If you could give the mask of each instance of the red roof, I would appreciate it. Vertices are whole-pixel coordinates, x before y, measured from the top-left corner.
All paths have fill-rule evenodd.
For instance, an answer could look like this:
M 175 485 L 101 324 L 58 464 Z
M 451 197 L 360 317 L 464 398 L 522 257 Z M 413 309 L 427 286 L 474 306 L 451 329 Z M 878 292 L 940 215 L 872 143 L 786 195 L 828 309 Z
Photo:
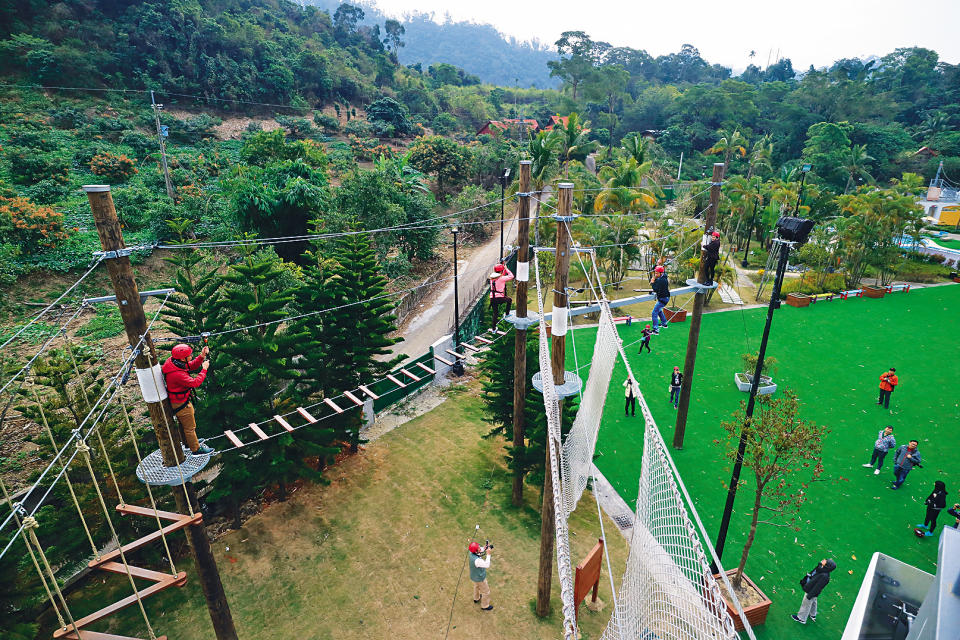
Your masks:
M 569 116 L 563 116 L 555 115 L 550 117 L 550 122 L 544 129 L 545 131 L 549 131 L 553 129 L 556 125 L 561 124 L 565 127 L 568 125 Z
M 487 134 L 494 135 L 513 126 L 517 126 L 523 123 L 529 130 L 536 131 L 540 128 L 536 119 L 529 118 L 521 119 L 514 118 L 494 121 L 488 121 L 477 133 L 477 135 Z

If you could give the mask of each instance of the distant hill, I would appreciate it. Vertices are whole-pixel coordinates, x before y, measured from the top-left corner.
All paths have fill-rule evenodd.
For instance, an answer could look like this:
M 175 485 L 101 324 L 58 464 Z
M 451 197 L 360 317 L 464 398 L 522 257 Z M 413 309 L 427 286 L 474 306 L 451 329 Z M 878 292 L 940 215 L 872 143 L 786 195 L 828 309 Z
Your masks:
M 509 87 L 516 83 L 519 87 L 558 88 L 558 80 L 550 77 L 546 62 L 558 56 L 543 43 L 520 42 L 502 34 L 489 24 L 449 21 L 442 24 L 435 22 L 430 14 L 414 13 L 401 20 L 406 32 L 402 39 L 406 44 L 399 52 L 399 60 L 404 66 L 420 62 L 426 71 L 428 65 L 444 62 L 455 65 L 478 77 L 484 82 Z M 383 24 L 387 17 L 375 7 L 362 2 L 350 2 L 365 11 L 365 24 Z M 306 0 L 306 3 L 328 11 L 332 16 L 340 4 L 340 0 Z

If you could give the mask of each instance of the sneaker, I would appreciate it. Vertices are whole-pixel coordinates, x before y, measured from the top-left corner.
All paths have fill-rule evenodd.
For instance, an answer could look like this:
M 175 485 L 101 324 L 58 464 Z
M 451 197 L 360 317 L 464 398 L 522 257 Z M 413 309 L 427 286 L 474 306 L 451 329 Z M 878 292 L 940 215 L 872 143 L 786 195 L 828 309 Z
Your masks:
M 866 463 L 862 465 L 862 466 L 866 468 L 869 468 L 873 466 L 872 463 Z
M 933 532 L 929 531 L 926 531 L 924 534 L 925 537 L 930 537 L 934 535 Z
M 816 617 L 814 616 L 810 616 L 809 619 L 809 621 L 814 622 L 816 621 Z
M 475 603 L 479 603 L 480 601 L 480 599 L 476 599 L 472 601 Z
M 656 329 L 652 331 L 653 336 L 654 335 L 659 335 L 659 329 Z
M 874 475 L 878 475 L 880 474 L 880 470 L 878 469 L 877 469 L 874 471 Z
M 792 614 L 791 617 L 793 620 L 801 624 L 805 624 L 805 622 L 800 619 L 797 614 Z
M 914 526 L 919 529 L 928 529 L 928 527 L 924 524 L 918 524 Z
M 493 605 L 489 605 L 491 606 L 485 608 L 481 607 L 481 610 L 488 611 L 490 611 L 494 609 Z
M 204 455 L 213 453 L 214 449 L 202 443 L 197 450 L 192 452 L 195 455 Z

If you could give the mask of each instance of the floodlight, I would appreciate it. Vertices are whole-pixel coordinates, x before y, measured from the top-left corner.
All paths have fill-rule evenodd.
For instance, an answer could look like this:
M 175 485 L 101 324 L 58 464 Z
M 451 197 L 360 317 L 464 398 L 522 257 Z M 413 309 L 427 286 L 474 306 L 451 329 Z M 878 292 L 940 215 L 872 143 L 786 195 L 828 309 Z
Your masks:
M 780 218 L 777 223 L 777 228 L 779 237 L 785 240 L 795 242 L 801 244 L 806 242 L 810 232 L 814 225 L 814 221 L 812 220 L 789 216 Z

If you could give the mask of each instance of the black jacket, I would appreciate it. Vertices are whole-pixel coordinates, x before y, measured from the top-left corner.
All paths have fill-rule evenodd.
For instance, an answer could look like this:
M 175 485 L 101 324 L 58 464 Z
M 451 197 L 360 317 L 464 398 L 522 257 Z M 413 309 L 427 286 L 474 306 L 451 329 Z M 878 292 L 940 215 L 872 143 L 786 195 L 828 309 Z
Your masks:
M 812 599 L 818 596 L 830 581 L 830 574 L 837 566 L 835 562 L 831 559 L 827 559 L 826 563 L 823 567 L 818 564 L 815 569 L 807 574 L 807 580 L 802 586 L 803 591 L 807 594 L 807 599 Z
M 680 372 L 671 372 L 671 386 L 678 387 L 682 385 L 683 374 Z
M 946 497 L 947 493 L 944 482 L 938 480 L 935 483 L 935 490 L 928 497 L 925 502 L 926 506 L 939 511 L 946 507 Z
M 721 244 L 720 240 L 715 238 L 708 243 L 705 248 L 705 256 L 708 262 L 716 262 L 719 258 Z
M 669 298 L 670 296 L 669 282 L 666 274 L 661 274 L 652 284 L 653 291 L 658 298 Z

